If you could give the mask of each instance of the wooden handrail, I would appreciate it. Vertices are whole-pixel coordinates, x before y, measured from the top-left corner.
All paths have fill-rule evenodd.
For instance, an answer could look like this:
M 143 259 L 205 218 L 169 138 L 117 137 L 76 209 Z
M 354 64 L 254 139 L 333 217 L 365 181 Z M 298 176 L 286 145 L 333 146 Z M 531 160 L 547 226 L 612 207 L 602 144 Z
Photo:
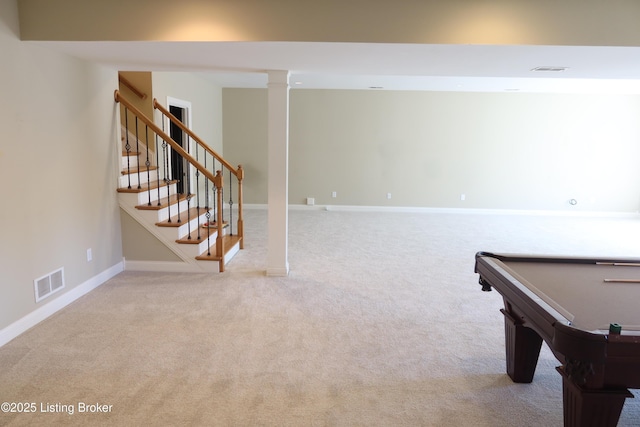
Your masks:
M 141 91 L 127 79 L 119 73 L 118 76 L 119 82 L 121 83 L 129 89 L 137 96 L 141 99 L 143 100 L 147 98 L 147 94 Z
M 189 128 L 161 105 L 155 97 L 153 100 L 153 107 L 159 110 L 166 116 L 176 125 L 193 139 L 206 151 L 215 158 L 234 174 L 238 180 L 242 180 L 243 174 L 241 166 L 237 169 L 211 148 Z
M 202 173 L 205 177 L 215 183 L 216 178 L 212 173 L 205 168 L 193 157 L 187 152 L 183 148 L 161 129 L 141 112 L 141 111 L 131 104 L 127 99 L 122 96 L 118 90 L 115 90 L 114 95 L 115 101 L 123 104 L 154 132 L 170 145 L 176 152 Z

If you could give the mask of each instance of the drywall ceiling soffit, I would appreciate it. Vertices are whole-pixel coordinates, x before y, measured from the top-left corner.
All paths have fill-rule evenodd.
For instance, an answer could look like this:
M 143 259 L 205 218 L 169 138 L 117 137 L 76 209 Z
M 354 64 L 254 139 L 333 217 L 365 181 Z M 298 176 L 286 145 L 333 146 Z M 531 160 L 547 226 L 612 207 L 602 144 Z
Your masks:
M 183 71 L 199 73 L 222 87 L 265 88 L 267 81 L 266 70 L 290 70 L 292 87 L 315 89 L 362 89 L 451 91 L 587 93 L 640 93 L 640 47 L 538 46 L 490 45 L 434 45 L 412 44 L 267 42 L 27 42 L 33 43 L 93 62 L 121 70 L 150 71 Z M 531 71 L 537 67 L 565 68 L 561 71 Z

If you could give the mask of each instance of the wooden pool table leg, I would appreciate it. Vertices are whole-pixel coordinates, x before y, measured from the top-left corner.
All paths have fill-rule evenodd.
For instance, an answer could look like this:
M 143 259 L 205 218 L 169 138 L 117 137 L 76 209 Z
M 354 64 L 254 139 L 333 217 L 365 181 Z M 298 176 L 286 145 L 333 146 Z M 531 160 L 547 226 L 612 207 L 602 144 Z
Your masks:
M 536 332 L 529 328 L 524 326 L 521 321 L 510 313 L 509 306 L 506 305 L 507 308 L 501 310 L 505 317 L 505 333 L 506 363 L 507 373 L 514 382 L 519 383 L 531 383 L 533 379 L 542 343 L 542 339 Z
M 634 396 L 626 389 L 586 389 L 578 385 L 568 377 L 563 367 L 556 368 L 563 378 L 563 403 L 564 427 L 616 427 L 626 398 Z

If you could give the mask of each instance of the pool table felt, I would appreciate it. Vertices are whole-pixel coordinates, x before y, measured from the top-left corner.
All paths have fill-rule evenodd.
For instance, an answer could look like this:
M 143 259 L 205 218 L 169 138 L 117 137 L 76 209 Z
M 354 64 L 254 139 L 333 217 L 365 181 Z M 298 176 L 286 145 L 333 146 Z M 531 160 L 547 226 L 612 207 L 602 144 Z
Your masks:
M 640 335 L 640 283 L 620 283 L 604 282 L 604 279 L 631 279 L 640 280 L 640 267 L 585 264 L 530 262 L 503 261 L 512 276 L 524 284 L 545 302 L 568 318 L 574 326 L 589 331 L 603 330 L 608 331 L 610 323 L 617 323 L 622 325 L 623 334 L 629 332 Z

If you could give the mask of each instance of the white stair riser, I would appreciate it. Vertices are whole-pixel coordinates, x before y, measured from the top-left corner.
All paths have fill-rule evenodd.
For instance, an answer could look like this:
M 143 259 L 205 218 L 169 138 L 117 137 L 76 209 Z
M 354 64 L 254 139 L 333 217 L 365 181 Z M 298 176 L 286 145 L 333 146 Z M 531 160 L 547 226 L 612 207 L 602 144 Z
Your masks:
M 187 244 L 174 242 L 178 239 L 176 228 L 168 227 L 159 227 L 158 231 L 165 239 L 173 242 L 178 246 L 181 252 L 182 252 L 190 258 L 194 258 L 206 251 L 209 245 L 214 251 L 217 233 L 211 235 L 208 241 L 205 239 L 204 241 L 197 244 Z
M 139 181 L 140 184 L 145 184 L 148 182 L 155 182 L 158 178 L 158 171 L 152 169 L 147 176 L 147 171 L 125 175 L 120 176 L 119 184 L 121 188 L 124 187 L 126 188 L 129 183 L 129 178 L 131 178 L 131 186 L 137 186 Z
M 181 213 L 181 220 L 185 222 L 183 226 L 186 230 L 187 224 L 187 214 L 188 202 L 183 198 L 179 203 L 174 203 L 169 207 L 165 207 L 158 210 L 152 209 L 137 209 L 141 214 L 145 215 L 154 226 L 156 223 L 168 220 L 169 216 L 174 217 Z M 141 202 L 140 197 L 140 193 L 119 193 L 121 204 L 125 204 L 128 206 L 133 207 L 142 205 L 143 206 L 148 203 L 148 198 Z M 197 225 L 197 216 L 191 219 L 193 230 Z M 201 214 L 200 224 L 204 224 L 206 220 L 205 214 Z M 170 196 L 175 202 L 175 193 Z M 145 191 L 143 197 L 147 198 L 147 194 Z M 152 190 L 152 194 L 155 191 L 157 197 L 157 190 Z
M 126 170 L 129 168 L 133 169 L 139 166 L 139 165 L 145 167 L 147 159 L 141 156 L 130 155 L 128 159 L 126 155 L 123 155 L 121 159 L 121 169 Z M 155 166 L 155 159 L 149 159 L 150 166 Z
M 184 212 L 188 209 L 188 205 L 186 200 L 180 200 L 180 203 L 173 203 L 171 206 L 163 208 L 157 211 L 158 217 L 158 222 L 166 221 L 171 217 L 178 215 L 179 211 L 182 217 L 182 212 Z M 184 215 L 186 220 L 186 212 Z M 172 200 L 174 197 L 172 195 Z M 180 219 L 184 220 L 183 218 Z
M 185 223 L 177 228 L 176 233 L 176 239 L 181 239 L 179 238 L 187 237 L 189 233 L 189 229 L 192 232 L 196 230 L 199 225 L 203 225 L 206 221 L 205 215 L 200 215 L 199 221 L 197 217 L 191 217 L 188 223 L 186 215 L 183 217 L 180 219 Z
M 176 239 L 181 239 L 187 237 L 189 233 L 197 230 L 198 226 L 201 226 L 202 230 L 202 235 L 206 235 L 205 233 L 206 229 L 202 226 L 206 223 L 206 219 L 204 215 L 201 215 L 199 222 L 197 217 L 190 219 L 189 223 L 186 222 L 187 218 L 180 218 L 186 223 L 176 228 Z M 223 228 L 222 235 L 228 234 L 228 227 Z M 217 236 L 217 229 L 216 234 Z
M 145 226 L 149 224 L 156 227 L 156 223 L 167 221 L 169 213 L 169 208 L 166 207 L 159 210 L 149 209 L 151 210 L 141 209 L 136 209 L 136 212 L 145 219 Z M 161 228 L 169 228 L 172 232 L 172 238 L 175 239 L 180 237 L 176 237 L 178 232 L 176 227 L 158 227 Z M 170 210 L 171 216 L 177 215 L 178 211 L 177 212 L 178 204 L 172 205 Z M 180 209 L 186 209 L 186 203 L 180 203 Z M 121 201 L 126 196 L 131 195 L 121 193 L 120 195 Z M 129 198 L 128 206 L 136 206 L 136 204 L 131 204 Z M 186 220 L 186 213 L 185 218 Z
M 240 248 L 240 244 L 241 243 L 237 242 L 236 243 L 225 255 L 224 260 L 224 264 L 226 264 L 239 252 Z
M 197 245 L 192 245 L 180 244 L 181 250 L 185 253 L 191 256 L 195 257 L 207 253 L 207 243 L 206 241 Z M 239 243 L 237 243 L 226 253 L 224 263 L 227 264 L 239 250 Z M 216 240 L 212 234 L 210 241 L 211 254 L 215 254 L 215 248 Z M 199 261 L 199 263 L 203 265 L 210 264 L 218 264 L 217 262 L 207 261 Z
M 137 194 L 137 205 L 141 205 L 146 204 L 151 200 L 151 202 L 155 202 L 159 199 L 166 198 L 169 194 L 173 196 L 176 192 L 176 184 L 169 184 L 168 189 L 166 185 L 162 185 L 159 190 L 156 188 L 149 191 L 145 191 Z
M 131 154 L 127 160 L 127 155 L 123 155 L 121 161 L 121 169 L 123 170 L 127 170 L 128 166 L 130 168 L 134 168 L 138 166 L 139 162 L 139 160 L 138 156 L 132 155 Z M 144 161 L 140 162 L 144 164 Z
M 216 235 L 212 234 L 208 242 L 206 239 L 198 244 L 180 244 L 181 248 L 185 253 L 189 254 L 189 256 L 194 258 L 206 252 L 208 247 L 210 247 L 212 253 L 215 253 Z

